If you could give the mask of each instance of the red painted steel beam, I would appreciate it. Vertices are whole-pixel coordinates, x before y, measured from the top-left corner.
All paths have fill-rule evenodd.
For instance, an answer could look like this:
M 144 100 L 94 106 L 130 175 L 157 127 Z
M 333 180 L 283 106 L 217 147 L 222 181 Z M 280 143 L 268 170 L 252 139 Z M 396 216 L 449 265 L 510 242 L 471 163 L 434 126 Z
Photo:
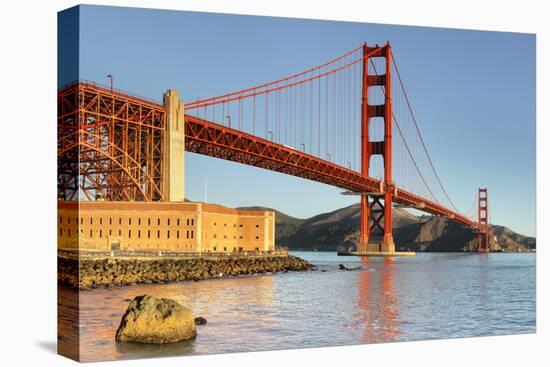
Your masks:
M 369 177 L 360 176 L 357 172 L 297 150 L 275 143 L 271 141 L 205 120 L 189 115 L 185 115 L 185 143 L 187 151 L 263 168 L 347 189 L 351 191 L 380 191 L 380 181 Z
M 186 147 L 187 151 L 280 172 L 330 185 L 354 192 L 369 192 L 382 193 L 384 189 L 381 181 L 361 174 L 361 173 L 271 141 L 186 114 L 185 119 Z M 85 92 L 91 96 L 95 94 L 104 98 L 114 98 L 117 104 L 125 104 L 138 108 L 142 112 L 147 110 L 164 117 L 164 106 L 156 102 L 117 91 L 111 92 L 110 88 L 99 86 L 93 83 L 76 83 L 66 87 L 58 92 L 58 105 L 59 111 L 58 127 L 63 133 L 60 138 L 74 133 L 76 129 L 86 128 L 86 125 L 77 125 L 75 121 L 68 125 L 65 117 L 73 115 L 77 118 L 79 110 L 85 110 L 85 106 L 78 106 L 79 101 L 74 99 L 75 91 Z M 415 206 L 420 210 L 435 215 L 446 216 L 459 223 L 476 229 L 480 228 L 479 224 L 462 215 L 429 200 L 396 187 L 392 201 L 399 204 Z M 118 116 L 118 111 L 111 111 L 110 115 L 103 110 L 96 113 L 100 116 L 108 117 L 123 123 L 139 125 L 144 116 L 138 114 L 134 117 L 127 114 Z M 149 125 L 149 129 L 164 130 L 164 126 Z M 63 186 L 69 178 L 62 176 L 59 184 Z M 67 143 L 75 143 L 68 140 Z
M 487 188 L 478 188 L 478 223 L 480 231 L 478 234 L 478 252 L 489 252 L 489 245 L 488 214 L 488 197 Z
M 116 91 L 89 82 L 77 82 L 62 88 L 58 93 L 58 196 L 70 200 L 77 199 L 80 192 L 88 199 L 97 198 L 100 193 L 110 200 L 123 200 L 156 201 L 163 199 L 162 186 L 162 143 L 165 131 L 164 125 L 165 115 L 164 106 L 149 100 Z
M 378 81 L 369 79 L 369 60 L 366 56 L 368 55 L 368 48 L 366 42 L 363 47 L 362 73 L 361 78 L 362 84 L 361 88 L 362 93 L 361 104 L 361 134 L 360 138 L 361 148 L 361 175 L 364 177 L 369 177 L 369 169 L 371 153 L 371 147 L 369 136 L 368 95 L 368 89 L 369 81 L 374 82 Z M 360 204 L 360 236 L 359 243 L 360 249 L 357 250 L 366 252 L 366 246 L 368 242 L 370 234 L 369 221 L 370 213 L 370 209 L 367 195 L 361 195 Z
M 274 142 L 199 118 L 186 114 L 186 150 L 192 152 L 263 168 L 272 170 L 331 185 L 355 192 L 369 192 L 382 193 L 381 181 L 370 177 L 365 177 L 360 173 Z M 455 221 L 468 226 L 477 228 L 477 223 L 462 215 L 429 200 L 401 189 L 397 188 L 393 197 L 393 201 L 399 204 L 417 206 L 421 211 L 440 216 L 446 216 Z
M 384 152 L 383 156 L 384 162 L 384 182 L 386 189 L 384 203 L 384 244 L 393 244 L 393 229 L 392 206 L 395 185 L 393 181 L 392 166 L 393 162 L 392 151 L 392 119 L 393 115 L 392 110 L 391 70 L 391 44 L 388 42 L 384 49 L 386 65 L 384 83 L 385 81 L 384 92 L 385 101 L 384 104 Z

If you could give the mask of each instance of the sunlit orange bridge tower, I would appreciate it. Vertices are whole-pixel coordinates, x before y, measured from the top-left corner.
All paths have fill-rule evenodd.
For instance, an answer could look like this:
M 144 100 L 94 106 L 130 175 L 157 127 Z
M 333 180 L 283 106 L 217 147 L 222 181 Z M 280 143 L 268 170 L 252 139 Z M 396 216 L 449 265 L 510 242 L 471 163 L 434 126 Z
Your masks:
M 490 247 L 489 240 L 490 231 L 489 229 L 488 196 L 487 188 L 478 188 L 478 221 L 479 225 L 478 236 L 478 252 L 489 252 Z
M 361 192 L 360 239 L 358 249 L 358 253 L 366 253 L 395 254 L 395 246 L 392 233 L 392 202 L 396 188 L 392 178 L 392 129 L 391 52 L 391 46 L 389 42 L 382 48 L 377 47 L 373 48 L 364 44 L 363 48 L 362 77 L 361 126 L 361 176 L 369 177 L 370 160 L 373 155 L 381 155 L 383 159 L 384 171 L 384 177 L 379 192 Z M 371 141 L 369 137 L 369 126 L 373 118 L 383 118 L 384 124 L 384 133 L 382 141 Z M 374 57 L 385 58 L 385 74 L 370 74 L 369 69 L 369 59 Z M 375 105 L 369 103 L 369 87 L 381 86 L 384 94 L 384 103 Z

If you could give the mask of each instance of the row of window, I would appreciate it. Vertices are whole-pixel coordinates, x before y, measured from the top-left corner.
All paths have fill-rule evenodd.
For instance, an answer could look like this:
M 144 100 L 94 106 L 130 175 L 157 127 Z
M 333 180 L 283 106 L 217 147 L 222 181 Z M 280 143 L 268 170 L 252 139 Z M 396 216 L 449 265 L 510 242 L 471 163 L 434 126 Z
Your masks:
M 134 248 L 156 248 L 158 249 L 165 248 L 163 245 L 161 248 L 161 243 L 154 244 L 148 243 L 143 244 L 137 243 Z M 180 248 L 189 250 L 193 250 L 197 247 L 196 246 L 195 244 L 181 244 L 177 243 L 175 248 Z
M 166 249 L 165 244 L 159 243 L 152 243 L 148 242 L 150 243 L 137 243 L 133 245 L 132 249 L 149 248 Z M 197 246 L 196 244 L 181 244 L 177 243 L 175 248 L 180 248 L 190 250 L 195 250 Z
M 187 226 L 191 225 L 192 227 L 194 224 L 194 218 L 189 218 L 185 221 Z M 93 219 L 95 218 L 89 217 L 89 224 L 93 226 Z M 118 217 L 118 224 L 122 226 L 122 217 Z M 84 217 L 80 217 L 80 225 L 84 224 Z M 103 226 L 103 219 L 101 216 L 99 219 L 99 224 Z M 113 219 L 111 216 L 109 219 L 109 225 L 113 225 Z M 128 225 L 132 225 L 132 219 L 130 216 L 128 219 Z M 179 226 L 180 224 L 180 218 L 176 218 L 176 225 Z M 137 224 L 141 226 L 141 218 L 137 218 Z M 151 226 L 151 218 L 147 218 L 147 224 Z M 157 225 L 161 225 L 161 218 L 157 218 Z M 59 218 L 59 223 L 62 224 L 63 222 L 63 218 L 61 215 Z M 171 224 L 170 218 L 167 218 L 166 224 L 169 225 Z M 71 217 L 67 217 L 67 223 L 70 224 L 71 222 Z
M 62 237 L 65 232 L 67 236 L 71 236 L 71 228 L 65 230 L 62 228 L 60 228 L 59 236 Z M 186 230 L 186 239 L 194 239 L 194 230 Z M 170 239 L 171 234 L 169 229 L 167 230 L 165 239 Z M 157 234 L 156 238 L 161 240 L 161 231 L 157 229 Z M 174 238 L 180 239 L 180 231 L 176 229 L 176 237 Z M 103 231 L 101 228 L 99 231 L 99 238 L 103 238 Z M 90 229 L 89 233 L 89 237 L 93 239 L 93 230 Z M 132 238 L 132 231 L 128 229 L 128 238 Z M 141 230 L 137 230 L 137 238 L 141 238 Z M 151 238 L 151 230 L 147 230 L 147 238 Z M 113 231 L 111 229 L 108 231 L 108 235 L 111 236 L 113 235 Z M 118 229 L 118 236 L 122 236 L 122 230 Z M 80 232 L 83 233 L 83 229 L 80 229 Z
M 194 218 L 186 218 L 186 226 L 194 226 Z M 89 224 L 93 225 L 94 221 L 94 217 L 89 217 Z M 123 220 L 122 217 L 118 217 L 118 224 L 122 225 Z M 85 220 L 85 217 L 80 217 L 80 224 L 83 225 Z M 179 218 L 176 218 L 176 225 L 178 226 L 182 223 Z M 103 225 L 103 218 L 99 216 L 99 225 Z M 113 218 L 109 216 L 109 225 L 113 225 Z M 142 218 L 137 218 L 137 224 L 141 226 Z M 166 224 L 169 226 L 171 222 L 170 218 L 166 218 Z M 59 223 L 63 225 L 63 218 L 61 215 L 59 218 Z M 130 216 L 128 219 L 128 225 L 132 225 L 132 219 Z M 161 225 L 161 219 L 159 216 L 157 219 L 157 225 Z M 67 223 L 71 225 L 71 217 L 67 217 Z M 147 218 L 147 225 L 151 225 L 151 218 Z M 257 223 L 254 227 L 258 228 L 261 226 Z M 244 227 L 244 224 L 239 224 L 239 227 Z M 217 226 L 217 222 L 214 222 L 212 225 Z M 224 223 L 224 227 L 227 227 L 227 223 Z M 233 224 L 233 227 L 236 227 L 236 224 Z
M 61 238 L 65 232 L 67 236 L 71 236 L 71 229 L 69 228 L 67 229 L 59 228 L 59 234 Z M 186 230 L 186 239 L 194 239 L 194 230 Z M 103 238 L 103 229 L 99 229 L 99 238 Z M 166 230 L 166 239 L 170 239 L 170 230 Z M 180 239 L 180 231 L 176 229 L 176 237 L 174 238 Z M 161 239 L 161 230 L 157 230 L 157 238 Z M 108 232 L 109 236 L 113 236 L 113 230 L 109 228 Z M 141 238 L 141 230 L 137 230 L 137 238 Z M 147 238 L 151 238 L 151 230 L 147 230 Z M 132 230 L 128 230 L 128 238 L 131 238 L 132 234 Z M 93 231 L 91 228 L 89 232 L 90 234 L 90 238 L 93 238 Z M 118 236 L 122 236 L 122 230 L 118 228 Z M 213 236 L 214 239 L 218 238 L 216 233 Z M 224 235 L 223 238 L 227 240 L 228 235 Z M 260 239 L 259 236 L 255 236 L 256 241 Z M 242 234 L 238 239 L 243 239 Z M 83 233 L 83 229 L 81 227 L 80 232 Z M 233 235 L 233 239 L 237 239 L 237 237 Z M 205 232 L 205 238 L 207 237 Z
M 213 236 L 214 240 L 215 238 L 216 240 L 217 236 L 215 233 Z M 227 235 L 224 235 L 223 238 L 226 239 L 227 239 Z M 242 234 L 240 237 L 239 235 L 239 239 L 243 239 L 243 238 Z M 255 237 L 258 241 L 259 237 L 259 236 L 255 236 Z M 236 236 L 233 236 L 233 239 L 236 239 Z
M 239 224 L 239 228 L 240 226 L 241 228 L 245 226 L 243 224 Z M 255 227 L 258 228 L 261 226 L 258 224 L 256 224 Z M 216 226 L 217 226 L 217 222 L 214 222 L 213 225 Z M 227 223 L 224 223 L 224 227 L 227 227 Z M 236 227 L 236 224 L 233 224 L 233 227 Z
M 243 251 L 243 247 L 233 247 L 232 251 L 235 252 L 241 252 Z M 212 252 L 213 251 L 217 251 L 217 246 L 213 246 Z M 225 252 L 227 251 L 227 247 L 223 247 L 223 251 Z M 255 251 L 259 251 L 259 247 L 255 247 L 254 249 Z M 210 250 L 207 250 L 207 252 L 210 252 Z M 221 252 L 221 247 L 220 250 Z

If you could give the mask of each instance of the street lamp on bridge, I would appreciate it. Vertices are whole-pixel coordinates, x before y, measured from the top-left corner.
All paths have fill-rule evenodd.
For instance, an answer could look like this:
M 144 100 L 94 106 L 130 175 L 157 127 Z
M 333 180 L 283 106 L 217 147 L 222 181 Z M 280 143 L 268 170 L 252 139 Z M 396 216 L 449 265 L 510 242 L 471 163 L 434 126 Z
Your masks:
M 270 129 L 268 132 L 270 142 L 271 141 L 273 141 L 273 133 Z
M 113 76 L 112 74 L 108 74 L 107 77 L 110 81 L 110 88 L 112 94 L 113 92 Z
M 228 121 L 228 125 L 231 129 L 231 117 L 232 116 L 228 115 L 226 117 Z

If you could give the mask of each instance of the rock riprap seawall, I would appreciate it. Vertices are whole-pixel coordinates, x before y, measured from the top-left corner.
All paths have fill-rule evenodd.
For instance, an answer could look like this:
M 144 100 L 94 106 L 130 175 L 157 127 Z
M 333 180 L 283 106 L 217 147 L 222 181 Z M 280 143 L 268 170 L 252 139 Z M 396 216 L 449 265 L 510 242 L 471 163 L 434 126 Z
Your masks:
M 131 285 L 139 283 L 165 283 L 190 280 L 202 280 L 221 277 L 293 271 L 304 271 L 312 269 L 313 265 L 302 259 L 290 255 L 283 256 L 244 258 L 228 258 L 208 259 L 204 258 L 186 259 L 177 259 L 165 258 L 157 259 L 135 258 L 82 258 L 58 257 L 58 281 L 73 288 L 88 289 L 103 287 Z
M 149 295 L 137 296 L 132 300 L 123 316 L 115 337 L 117 342 L 126 342 L 159 344 L 172 343 L 192 339 L 197 335 L 194 317 L 190 309 L 181 305 L 173 300 L 165 298 L 156 298 Z

